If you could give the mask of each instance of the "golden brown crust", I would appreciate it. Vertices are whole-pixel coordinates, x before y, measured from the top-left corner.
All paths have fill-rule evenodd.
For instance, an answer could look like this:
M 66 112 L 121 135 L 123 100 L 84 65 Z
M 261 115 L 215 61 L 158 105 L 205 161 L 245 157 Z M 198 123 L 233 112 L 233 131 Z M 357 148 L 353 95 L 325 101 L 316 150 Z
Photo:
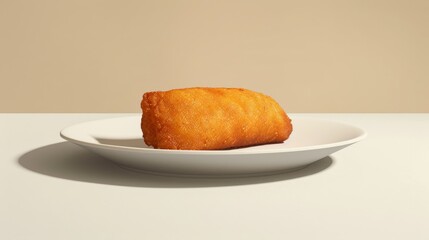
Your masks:
M 143 113 L 141 126 L 146 144 L 155 148 L 168 149 L 209 150 L 234 148 L 262 144 L 282 142 L 288 138 L 292 131 L 291 121 L 281 107 L 271 97 L 245 89 L 231 88 L 189 88 L 185 89 L 178 89 L 162 92 L 149 92 L 144 94 L 141 104 Z

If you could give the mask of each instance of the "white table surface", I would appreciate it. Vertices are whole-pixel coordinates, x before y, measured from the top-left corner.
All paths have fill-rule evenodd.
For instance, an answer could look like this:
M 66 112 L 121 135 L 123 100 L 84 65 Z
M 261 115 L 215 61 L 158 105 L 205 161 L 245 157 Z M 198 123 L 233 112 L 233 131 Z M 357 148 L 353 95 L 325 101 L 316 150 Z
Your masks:
M 124 170 L 106 160 L 61 139 L 58 133 L 61 129 L 72 124 L 89 120 L 121 116 L 121 114 L 0 114 L 0 240 L 32 239 L 258 239 L 429 239 L 429 114 L 298 114 L 304 116 L 335 120 L 356 125 L 368 131 L 368 137 L 363 141 L 344 149 L 305 169 L 296 172 L 264 177 L 227 179 L 198 179 L 155 176 Z

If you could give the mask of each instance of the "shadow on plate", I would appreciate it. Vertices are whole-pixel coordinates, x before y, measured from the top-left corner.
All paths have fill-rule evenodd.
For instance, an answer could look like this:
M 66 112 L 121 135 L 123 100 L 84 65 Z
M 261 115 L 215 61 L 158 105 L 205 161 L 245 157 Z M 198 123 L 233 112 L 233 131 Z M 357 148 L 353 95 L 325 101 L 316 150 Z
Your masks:
M 112 162 L 102 157 L 88 151 L 71 143 L 64 142 L 54 144 L 41 147 L 28 152 L 23 155 L 18 159 L 18 163 L 23 167 L 31 171 L 50 176 L 65 179 L 77 181 L 120 186 L 155 188 L 191 188 L 208 187 L 231 186 L 255 184 L 288 180 L 303 177 L 318 173 L 332 166 L 334 160 L 330 157 L 326 157 L 303 168 L 296 171 L 264 176 L 250 177 L 220 178 L 206 178 L 176 177 L 147 174 L 123 169 Z
M 109 145 L 120 146 L 130 147 L 143 148 L 151 148 L 147 146 L 142 139 L 143 138 L 133 139 L 112 139 L 106 138 L 94 137 L 98 143 Z

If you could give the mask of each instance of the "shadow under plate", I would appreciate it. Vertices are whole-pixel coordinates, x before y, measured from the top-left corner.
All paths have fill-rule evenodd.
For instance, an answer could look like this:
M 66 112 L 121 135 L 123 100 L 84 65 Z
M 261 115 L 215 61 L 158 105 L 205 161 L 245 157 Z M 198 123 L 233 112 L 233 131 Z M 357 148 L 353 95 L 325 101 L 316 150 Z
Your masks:
M 118 166 L 114 163 L 83 148 L 68 142 L 62 142 L 41 147 L 30 151 L 24 154 L 18 159 L 18 163 L 24 168 L 34 172 L 53 177 L 77 181 L 110 185 L 152 188 L 192 188 L 209 187 L 232 186 L 256 184 L 288 180 L 309 176 L 320 172 L 327 169 L 333 165 L 333 159 L 329 156 L 315 162 L 302 169 L 296 171 L 256 177 L 206 178 L 197 177 L 199 178 L 156 175 L 126 170 Z

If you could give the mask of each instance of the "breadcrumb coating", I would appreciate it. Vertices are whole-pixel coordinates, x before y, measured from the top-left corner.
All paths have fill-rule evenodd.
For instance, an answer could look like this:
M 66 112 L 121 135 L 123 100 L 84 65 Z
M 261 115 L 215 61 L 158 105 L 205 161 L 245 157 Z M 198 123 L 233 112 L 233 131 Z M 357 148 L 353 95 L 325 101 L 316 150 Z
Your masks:
M 141 106 L 143 112 L 141 126 L 145 143 L 149 146 L 161 149 L 202 150 L 216 150 L 242 147 L 254 145 L 283 142 L 289 137 L 292 131 L 292 125 L 290 119 L 278 103 L 270 97 L 263 94 L 240 88 L 188 88 L 166 91 L 148 92 L 143 95 Z

